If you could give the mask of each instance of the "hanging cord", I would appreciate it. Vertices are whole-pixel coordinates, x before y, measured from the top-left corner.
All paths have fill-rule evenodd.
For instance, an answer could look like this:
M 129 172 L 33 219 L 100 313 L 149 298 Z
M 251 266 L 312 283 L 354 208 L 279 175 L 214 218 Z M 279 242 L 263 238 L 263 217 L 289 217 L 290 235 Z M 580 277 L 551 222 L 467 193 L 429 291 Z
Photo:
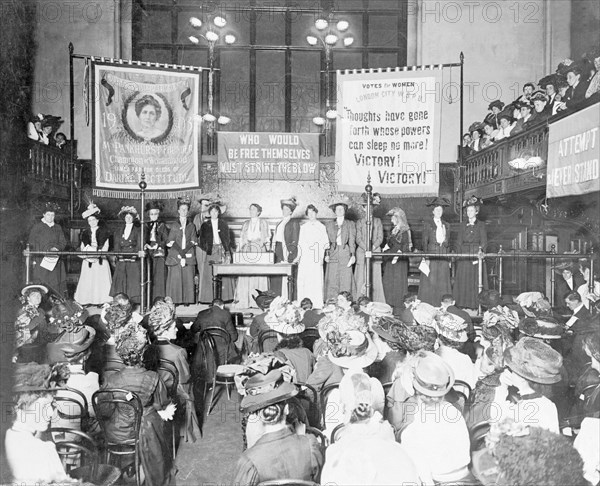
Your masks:
M 84 73 L 83 86 L 83 96 L 85 115 L 86 126 L 89 126 L 90 119 L 89 106 L 89 58 L 86 58 L 85 61 Z

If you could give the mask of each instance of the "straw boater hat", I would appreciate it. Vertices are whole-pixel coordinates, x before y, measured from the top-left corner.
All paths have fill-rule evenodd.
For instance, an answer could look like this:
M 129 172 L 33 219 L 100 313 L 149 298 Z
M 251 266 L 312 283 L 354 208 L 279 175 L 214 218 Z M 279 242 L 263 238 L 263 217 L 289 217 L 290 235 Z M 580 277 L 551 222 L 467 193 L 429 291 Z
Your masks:
M 38 284 L 28 284 L 21 289 L 21 294 L 24 298 L 25 297 L 33 290 L 38 291 L 43 295 L 44 295 L 48 293 L 48 287 L 44 285 Z
M 436 314 L 434 322 L 438 334 L 452 341 L 459 342 L 466 342 L 468 338 L 466 332 L 467 324 L 465 320 L 459 316 L 448 312 L 438 311 Z
M 454 373 L 451 367 L 440 357 L 432 352 L 424 351 L 422 356 L 418 356 L 413 371 L 413 385 L 414 389 L 424 395 L 432 397 L 440 397 L 446 395 L 453 387 L 455 380 Z
M 291 196 L 290 198 L 282 199 L 280 201 L 280 206 L 285 206 L 289 207 L 292 213 L 294 212 L 298 205 L 298 204 L 297 200 L 295 196 Z
M 516 345 L 506 350 L 504 356 L 506 365 L 516 374 L 526 379 L 537 383 L 546 384 L 554 384 L 561 381 L 561 369 L 563 362 L 562 356 L 556 351 L 541 340 L 530 337 L 525 337 L 518 341 Z
M 93 202 L 88 205 L 87 210 L 82 213 L 82 218 L 85 219 L 93 215 L 97 215 L 101 212 L 99 207 L 94 203 Z
M 342 205 L 345 209 L 346 213 L 347 212 L 351 204 L 350 199 L 346 196 L 341 196 L 334 200 L 329 206 L 329 207 L 334 213 L 337 206 Z

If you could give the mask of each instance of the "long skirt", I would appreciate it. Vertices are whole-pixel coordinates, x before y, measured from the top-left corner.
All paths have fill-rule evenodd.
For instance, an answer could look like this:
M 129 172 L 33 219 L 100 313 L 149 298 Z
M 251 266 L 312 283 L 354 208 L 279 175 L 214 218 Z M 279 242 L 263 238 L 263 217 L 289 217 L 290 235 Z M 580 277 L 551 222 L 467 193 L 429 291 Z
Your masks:
M 270 289 L 276 294 L 285 298 L 288 298 L 287 281 L 286 282 L 282 276 L 274 276 L 270 278 Z M 281 242 L 276 242 L 274 254 L 274 264 L 284 262 L 283 246 Z M 289 296 L 289 299 L 292 300 L 294 296 Z
M 408 269 L 409 263 L 407 259 L 399 258 L 394 265 L 392 258 L 387 258 L 384 264 L 383 283 L 386 299 L 386 303 L 394 308 L 394 314 L 397 315 L 404 309 L 403 299 L 408 289 Z
M 385 302 L 385 297 L 382 278 L 382 264 L 381 259 L 373 258 L 371 261 L 371 296 L 369 296 L 373 302 Z M 365 270 L 366 268 L 365 253 L 362 249 L 357 249 L 356 256 L 357 259 L 355 267 L 354 276 L 355 287 L 353 291 L 353 296 L 355 300 L 359 297 L 366 294 Z
M 166 295 L 171 297 L 174 304 L 190 304 L 195 303 L 194 278 L 195 269 L 193 265 L 186 264 L 184 268 L 179 265 L 168 266 L 168 271 L 166 289 Z
M 64 296 L 67 290 L 65 265 L 63 260 L 61 258 L 51 272 L 40 266 L 41 260 L 33 262 L 33 277 L 32 282 L 45 284 L 58 292 Z
M 478 273 L 479 263 L 473 264 L 473 259 L 459 259 L 456 265 L 456 272 L 454 288 L 454 295 L 457 306 L 475 309 L 478 305 L 477 299 L 479 291 L 478 286 Z M 484 262 L 483 267 L 483 289 L 487 289 L 487 282 L 486 267 Z
M 212 268 L 208 264 L 207 253 L 198 246 L 196 249 L 196 259 L 198 271 L 198 302 L 203 303 L 211 303 L 213 298 Z
M 225 262 L 229 263 L 229 254 L 226 255 L 223 249 L 222 245 L 213 245 L 212 255 L 207 255 L 207 259 L 206 263 L 207 269 L 212 281 L 212 268 L 210 264 L 212 262 L 220 263 Z M 226 302 L 233 300 L 235 292 L 235 277 L 221 277 L 221 299 Z M 212 298 L 210 300 L 212 303 Z
M 353 279 L 352 268 L 347 266 L 351 256 L 348 248 L 336 248 L 330 251 L 329 258 L 326 269 L 325 280 L 325 295 L 326 299 L 332 298 L 336 298 L 340 291 L 352 292 Z
M 110 296 L 114 296 L 119 293 L 125 293 L 133 303 L 140 303 L 140 287 L 141 283 L 140 278 L 140 265 L 139 261 L 128 261 L 118 260 L 117 262 L 110 292 Z
M 297 299 L 309 298 L 313 304 L 313 308 L 318 309 L 323 307 L 324 270 L 322 262 L 316 262 L 310 258 L 300 259 L 298 267 L 297 282 Z
M 164 257 L 152 257 L 151 260 L 152 263 L 150 267 L 151 268 L 151 272 L 150 276 L 152 284 L 151 295 L 151 301 L 157 297 L 162 297 L 166 296 L 166 287 L 167 271 Z
M 450 278 L 450 269 L 448 260 L 436 259 L 430 259 L 429 264 L 430 272 L 428 276 L 423 273 L 420 274 L 420 280 L 418 296 L 420 300 L 436 307 L 440 305 L 441 301 L 441 296 L 445 294 L 451 294 L 452 288 Z
M 90 261 L 83 259 L 80 276 L 74 296 L 75 301 L 83 305 L 90 304 L 102 304 L 110 300 L 110 293 L 112 282 L 110 266 L 109 262 L 105 259 L 100 260 L 96 259 Z
M 152 409 L 144 409 L 144 414 L 141 425 L 140 432 L 140 449 L 141 463 L 145 477 L 145 484 L 151 485 L 162 486 L 170 485 L 175 483 L 172 473 L 172 455 L 171 448 L 172 446 L 165 433 L 166 428 L 156 410 Z

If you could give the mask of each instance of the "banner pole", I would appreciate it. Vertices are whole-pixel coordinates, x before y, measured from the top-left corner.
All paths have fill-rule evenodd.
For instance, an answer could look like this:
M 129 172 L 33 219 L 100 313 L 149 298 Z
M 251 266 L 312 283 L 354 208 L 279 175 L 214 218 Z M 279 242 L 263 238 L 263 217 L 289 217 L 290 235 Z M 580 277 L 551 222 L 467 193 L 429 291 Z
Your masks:
M 459 182 L 459 222 L 463 222 L 462 202 L 464 198 L 464 189 L 462 177 L 463 175 L 463 160 L 462 139 L 464 119 L 464 54 L 462 51 L 460 54 L 460 110 L 459 133 L 458 154 L 459 168 L 458 172 Z
M 68 46 L 69 54 L 69 91 L 70 113 L 70 142 L 69 146 L 70 158 L 69 168 L 70 198 L 70 216 L 72 220 L 74 217 L 74 180 L 75 176 L 74 161 L 74 84 L 73 61 L 74 44 L 70 41 Z
M 145 197 L 145 191 L 147 187 L 147 184 L 145 180 L 145 174 L 142 170 L 139 186 L 141 191 L 141 208 L 140 215 L 141 213 L 140 232 L 140 245 L 139 247 L 143 249 L 145 244 L 145 223 L 144 219 Z M 145 279 L 146 273 L 145 256 L 145 252 L 139 255 L 141 259 L 140 266 L 140 283 L 141 287 L 140 292 L 140 314 L 143 314 L 145 309 Z
M 367 201 L 366 212 L 366 218 L 367 234 L 365 258 L 365 266 L 364 270 L 365 274 L 365 295 L 371 299 L 371 265 L 372 243 L 372 194 L 373 188 L 371 184 L 370 172 L 367 177 L 367 184 L 365 187 Z M 362 289 L 358 289 L 359 294 Z

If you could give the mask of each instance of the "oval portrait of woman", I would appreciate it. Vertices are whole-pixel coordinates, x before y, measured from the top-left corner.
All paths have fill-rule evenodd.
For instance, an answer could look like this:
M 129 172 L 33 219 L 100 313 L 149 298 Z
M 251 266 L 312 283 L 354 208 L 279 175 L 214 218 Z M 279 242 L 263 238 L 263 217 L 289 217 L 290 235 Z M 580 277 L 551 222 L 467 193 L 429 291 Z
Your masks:
M 142 141 L 154 143 L 159 143 L 167 138 L 171 130 L 173 123 L 173 114 L 172 109 L 165 97 L 159 93 L 153 94 L 136 92 L 125 102 L 123 112 L 123 125 L 131 137 L 138 141 Z

